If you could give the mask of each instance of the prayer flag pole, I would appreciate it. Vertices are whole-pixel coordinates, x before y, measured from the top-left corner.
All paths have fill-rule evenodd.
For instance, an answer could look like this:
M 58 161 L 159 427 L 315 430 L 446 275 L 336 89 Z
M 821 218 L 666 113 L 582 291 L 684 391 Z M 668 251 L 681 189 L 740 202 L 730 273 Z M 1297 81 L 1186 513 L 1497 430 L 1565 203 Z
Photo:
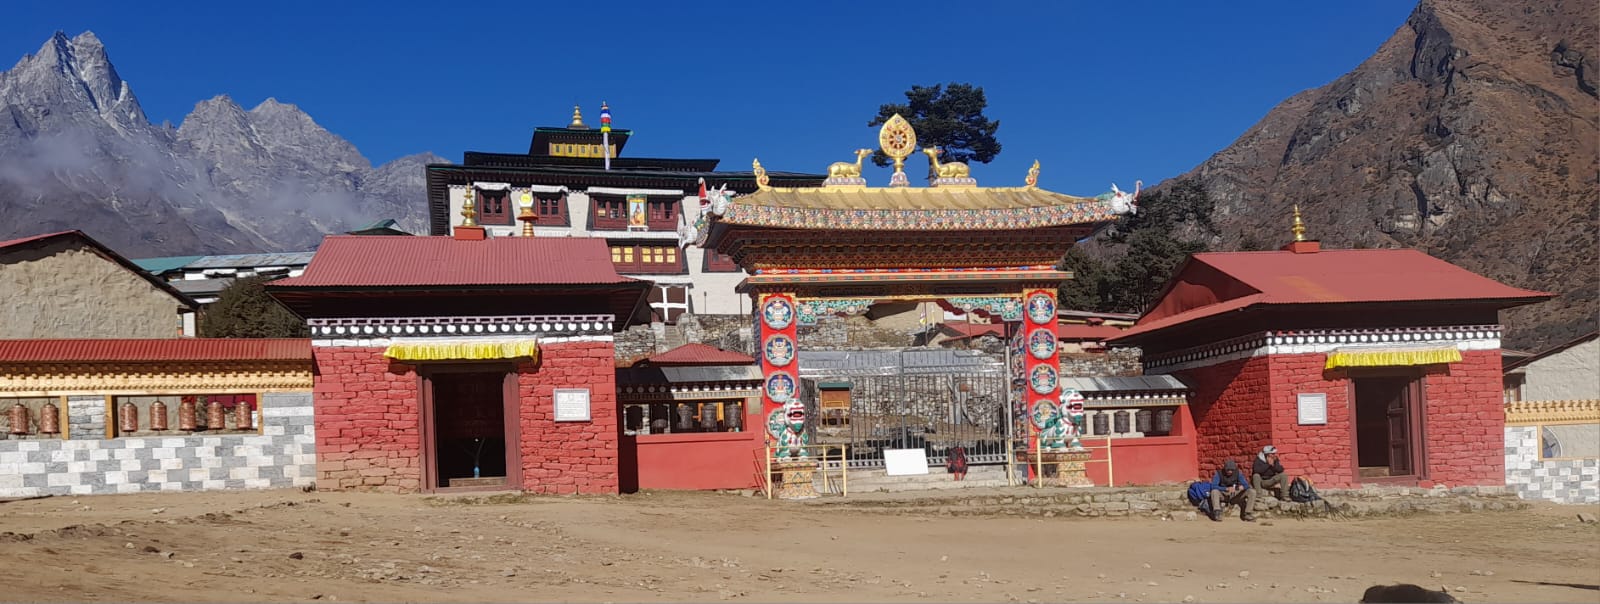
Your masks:
M 611 130 L 611 118 L 608 105 L 603 100 L 602 104 L 600 117 L 601 125 L 603 154 L 604 158 L 604 170 L 610 171 L 610 160 L 609 133 Z

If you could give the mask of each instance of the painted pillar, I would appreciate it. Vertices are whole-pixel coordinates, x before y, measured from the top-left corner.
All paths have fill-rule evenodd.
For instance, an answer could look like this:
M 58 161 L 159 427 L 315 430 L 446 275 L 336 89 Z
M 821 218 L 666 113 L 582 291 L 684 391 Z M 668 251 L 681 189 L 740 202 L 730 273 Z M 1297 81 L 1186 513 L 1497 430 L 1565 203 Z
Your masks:
M 1056 292 L 1055 288 L 1028 288 L 1023 291 L 1024 316 L 1021 323 L 1023 379 L 1023 397 L 1027 402 L 1029 434 L 1028 444 L 1030 454 L 1040 446 L 1039 435 L 1041 422 L 1057 414 L 1065 415 L 1065 409 L 1059 409 L 1060 402 L 1058 343 L 1058 324 Z
M 782 433 L 784 429 L 790 429 L 789 423 L 794 420 L 804 421 L 803 411 L 797 419 L 786 416 L 785 406 L 792 402 L 800 403 L 799 370 L 797 339 L 798 312 L 796 297 L 791 293 L 757 293 L 755 309 L 756 350 L 763 376 L 760 415 L 761 425 L 748 428 L 763 430 L 768 445 L 778 446 L 773 432 Z

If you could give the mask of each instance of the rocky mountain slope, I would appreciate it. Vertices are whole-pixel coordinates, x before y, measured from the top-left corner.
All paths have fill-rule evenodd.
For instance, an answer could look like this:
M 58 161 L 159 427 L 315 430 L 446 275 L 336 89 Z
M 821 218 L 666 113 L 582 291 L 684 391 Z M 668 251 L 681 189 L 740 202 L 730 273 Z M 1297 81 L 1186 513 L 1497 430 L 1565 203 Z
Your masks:
M 223 95 L 200 103 L 178 128 L 150 123 L 128 83 L 119 77 L 101 42 L 88 31 L 70 39 L 59 31 L 41 49 L 0 74 L 0 239 L 54 230 L 80 229 L 133 257 L 174 254 L 304 250 L 313 248 L 324 234 L 343 231 L 383 218 L 395 218 L 406 229 L 419 233 L 426 227 L 422 164 L 445 161 L 430 154 L 405 157 L 375 168 L 350 143 L 325 130 L 297 107 L 269 99 L 248 112 Z
M 1514 285 L 1558 293 L 1556 300 L 1506 313 L 1508 347 L 1538 349 L 1596 329 L 1600 287 L 1600 170 L 1600 102 L 1597 98 L 1600 62 L 1594 4 L 1574 1 L 1422 0 L 1404 25 L 1363 64 L 1328 85 L 1296 95 L 1276 107 L 1232 144 L 1181 178 L 1198 179 L 1217 204 L 1212 217 L 1221 233 L 1219 249 L 1281 245 L 1287 238 L 1292 204 L 1300 204 L 1311 235 L 1330 247 L 1415 247 L 1464 267 Z

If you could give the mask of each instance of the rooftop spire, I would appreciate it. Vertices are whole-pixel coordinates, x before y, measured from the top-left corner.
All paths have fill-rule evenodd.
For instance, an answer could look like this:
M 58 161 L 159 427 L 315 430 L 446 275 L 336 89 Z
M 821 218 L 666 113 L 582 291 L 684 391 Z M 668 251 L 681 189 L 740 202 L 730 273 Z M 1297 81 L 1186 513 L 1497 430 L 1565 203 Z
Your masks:
M 588 129 L 589 127 L 582 122 L 581 107 L 575 104 L 571 123 L 568 126 L 569 129 Z
M 1294 241 L 1298 242 L 1305 241 L 1305 227 L 1302 221 L 1300 211 L 1297 204 L 1294 206 L 1293 215 L 1292 232 L 1294 236 Z

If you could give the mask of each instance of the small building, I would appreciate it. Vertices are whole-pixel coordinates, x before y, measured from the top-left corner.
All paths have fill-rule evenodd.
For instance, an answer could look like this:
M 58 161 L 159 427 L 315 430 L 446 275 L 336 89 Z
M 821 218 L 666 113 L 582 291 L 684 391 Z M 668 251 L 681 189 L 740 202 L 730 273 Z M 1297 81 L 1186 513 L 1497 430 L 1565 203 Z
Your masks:
M 0 304 L 6 310 L 0 314 L 0 339 L 67 338 L 168 338 L 195 335 L 197 302 L 168 283 L 151 275 L 129 260 L 80 231 L 73 230 L 0 242 Z
M 1333 488 L 1369 482 L 1396 482 L 1404 484 L 1499 485 L 1505 482 L 1499 310 L 1549 299 L 1549 294 L 1507 286 L 1410 249 L 1327 250 L 1298 238 L 1281 251 L 1196 254 L 1187 260 L 1136 326 L 1111 341 L 1114 346 L 1141 346 L 1146 374 L 1175 375 L 1192 389 L 1190 407 L 1197 433 L 1198 462 L 1203 473 L 1216 469 L 1225 458 L 1246 462 L 1268 443 L 1281 450 L 1287 470 Z
M 629 492 L 641 489 L 718 489 L 751 488 L 759 484 L 748 463 L 754 460 L 764 433 L 759 414 L 761 375 L 753 356 L 692 342 L 648 358 L 632 366 L 617 369 L 617 394 L 622 410 L 622 491 Z
M 1583 336 L 1507 363 L 1504 368 L 1505 402 L 1580 400 L 1600 400 L 1600 332 L 1591 332 Z
M 297 252 L 165 257 L 132 260 L 133 262 L 203 305 L 211 304 L 217 300 L 221 292 L 238 279 L 253 277 L 272 279 L 300 276 L 315 252 Z
M 1506 483 L 1524 497 L 1566 503 L 1600 503 L 1600 339 L 1594 331 L 1586 335 L 1507 364 L 1504 373 L 1506 413 L 1505 443 L 1506 449 Z
M 646 320 L 645 296 L 651 284 L 616 274 L 605 240 L 588 238 L 486 237 L 482 229 L 461 227 L 453 237 L 327 236 L 303 275 L 268 283 L 269 293 L 308 321 L 316 370 L 314 398 L 318 488 L 400 492 L 463 489 L 514 489 L 546 493 L 614 493 L 619 491 L 618 409 L 615 384 L 613 333 Z
M 431 164 L 425 169 L 431 235 L 449 235 L 462 221 L 461 209 L 469 194 L 474 198 L 475 222 L 496 237 L 518 233 L 519 206 L 526 204 L 537 218 L 535 232 L 540 237 L 594 237 L 606 240 L 617 273 L 655 283 L 649 302 L 654 321 L 672 323 L 682 314 L 747 314 L 752 311 L 748 298 L 733 289 L 747 275 L 729 256 L 680 243 L 680 230 L 697 222 L 707 191 L 748 194 L 758 189 L 754 172 L 718 170 L 718 159 L 653 158 L 628 156 L 626 146 L 635 134 L 631 129 L 598 127 L 585 123 L 580 110 L 575 107 L 571 123 L 564 127 L 535 127 L 527 153 L 465 152 L 461 164 Z M 816 187 L 826 175 L 768 172 L 774 186 Z

